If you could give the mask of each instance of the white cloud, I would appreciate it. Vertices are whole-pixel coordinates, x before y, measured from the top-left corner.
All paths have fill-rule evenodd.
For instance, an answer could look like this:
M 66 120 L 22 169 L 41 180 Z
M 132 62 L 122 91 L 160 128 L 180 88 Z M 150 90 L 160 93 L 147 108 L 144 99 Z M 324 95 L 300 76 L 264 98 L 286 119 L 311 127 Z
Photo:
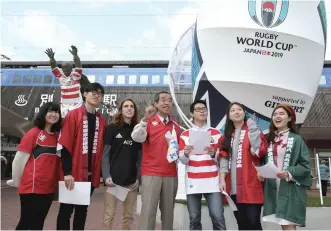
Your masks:
M 131 39 L 131 38 L 127 40 L 127 46 L 132 46 L 143 47 L 155 45 L 154 43 L 158 41 L 156 41 L 157 36 L 156 32 L 154 28 L 151 28 L 144 30 L 141 35 L 141 36 L 136 39 Z
M 2 54 L 8 57 L 13 61 L 27 61 L 29 60 L 28 57 L 23 57 L 25 56 L 18 55 L 15 49 L 16 48 L 1 45 L 0 48 L 0 50 L 1 54 Z M 2 61 L 8 61 L 6 60 L 2 59 L 4 60 Z
M 25 11 L 23 17 L 16 16 L 9 20 L 8 19 L 3 23 L 4 27 L 2 36 L 9 37 L 12 42 L 11 46 L 8 46 L 4 49 L 0 49 L 13 60 L 31 60 L 31 57 L 23 57 L 18 54 L 23 53 L 33 53 L 33 56 L 43 57 L 45 58 L 38 60 L 48 60 L 47 56 L 44 53 L 47 48 L 52 48 L 55 53 L 56 60 L 72 60 L 72 57 L 69 51 L 71 45 L 75 45 L 78 49 L 78 53 L 82 60 L 103 60 L 122 57 L 120 55 L 101 48 L 96 45 L 91 41 L 84 40 L 84 38 L 76 35 L 74 31 L 65 24 L 58 21 L 56 17 L 52 16 L 47 11 Z
M 51 16 L 47 11 L 38 11 L 30 10 L 28 11 L 24 11 L 23 17 L 15 16 L 12 21 L 7 21 L 5 25 L 9 35 L 14 37 L 13 40 L 20 40 L 22 46 L 17 47 L 18 44 L 13 45 L 18 48 L 16 50 L 22 49 L 37 50 L 44 51 L 46 48 L 51 47 L 55 50 L 56 54 L 59 55 L 67 53 L 70 47 L 74 43 L 76 39 L 74 34 L 72 30 L 66 25 L 58 22 L 55 16 Z
M 197 9 L 193 8 L 185 8 L 175 13 L 178 14 L 167 21 L 167 27 L 169 28 L 171 35 L 172 38 L 170 46 L 175 46 L 181 37 L 184 33 L 196 20 Z
M 170 33 L 171 39 L 167 45 L 170 46 L 175 47 L 180 38 L 191 25 L 195 22 L 197 13 L 198 11 L 198 6 L 197 4 L 189 4 L 192 6 L 184 8 L 183 8 L 175 12 L 171 12 L 175 15 L 171 17 L 156 17 L 156 19 L 160 25 L 166 27 Z M 154 4 L 150 4 L 149 6 L 153 13 L 158 14 L 165 14 L 169 13 L 169 12 L 165 12 Z M 196 3 L 196 0 L 195 0 L 191 3 Z
M 81 59 L 82 60 L 95 61 L 114 60 L 119 60 L 123 59 L 123 57 L 120 53 L 109 50 L 111 49 L 103 48 L 97 48 L 97 46 L 93 43 L 89 41 L 86 41 L 84 44 L 83 48 L 79 52 Z
M 145 39 L 149 41 L 152 41 L 156 39 L 156 32 L 154 28 L 149 28 L 151 29 L 148 29 L 144 31 L 142 36 L 144 40 Z

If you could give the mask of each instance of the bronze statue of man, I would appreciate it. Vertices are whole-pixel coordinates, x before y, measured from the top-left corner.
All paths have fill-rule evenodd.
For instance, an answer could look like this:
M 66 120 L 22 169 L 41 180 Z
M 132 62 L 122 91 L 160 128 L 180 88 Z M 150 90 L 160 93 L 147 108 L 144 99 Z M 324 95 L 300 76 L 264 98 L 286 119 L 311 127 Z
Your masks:
M 81 87 L 80 82 L 82 78 L 82 67 L 77 48 L 75 46 L 71 46 L 71 50 L 68 51 L 73 55 L 73 59 L 75 64 L 75 68 L 74 71 L 71 62 L 62 62 L 62 69 L 58 67 L 56 61 L 54 57 L 55 53 L 50 47 L 45 52 L 50 59 L 50 64 L 52 71 L 55 76 L 59 81 L 61 89 L 61 107 L 62 117 L 64 118 L 68 112 L 68 111 L 72 110 L 81 106 L 83 102 L 82 95 L 80 89 Z

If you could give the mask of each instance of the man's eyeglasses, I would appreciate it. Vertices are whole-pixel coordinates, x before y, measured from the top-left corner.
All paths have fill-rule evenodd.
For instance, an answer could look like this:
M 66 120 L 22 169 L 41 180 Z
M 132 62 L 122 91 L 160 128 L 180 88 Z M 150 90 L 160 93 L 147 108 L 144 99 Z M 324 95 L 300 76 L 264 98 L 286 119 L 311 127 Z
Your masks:
M 205 107 L 203 108 L 195 108 L 194 111 L 199 112 L 206 112 L 209 110 Z
M 103 97 L 104 94 L 101 92 L 95 91 L 93 91 L 91 92 L 94 97 Z
M 163 103 L 167 103 L 172 104 L 173 103 L 172 99 L 160 99 L 159 102 Z

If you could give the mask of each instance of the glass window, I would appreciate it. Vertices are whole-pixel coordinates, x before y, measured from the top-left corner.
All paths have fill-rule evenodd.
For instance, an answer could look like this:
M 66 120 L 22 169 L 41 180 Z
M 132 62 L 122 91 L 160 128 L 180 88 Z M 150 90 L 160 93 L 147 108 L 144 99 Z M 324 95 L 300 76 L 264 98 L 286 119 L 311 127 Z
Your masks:
M 44 78 L 44 82 L 42 83 L 47 84 L 51 84 L 52 82 L 52 76 L 50 75 L 46 75 Z
M 60 84 L 59 79 L 55 77 L 54 78 L 54 83 L 56 84 Z
M 125 84 L 125 75 L 119 75 L 117 80 L 117 84 Z
M 130 75 L 129 78 L 129 84 L 136 84 L 137 78 L 137 76 L 135 75 Z
M 39 75 L 38 75 L 34 76 L 33 84 L 34 83 L 36 84 L 41 83 L 41 76 Z
M 113 84 L 114 82 L 114 75 L 107 75 L 106 80 L 106 84 Z
M 90 82 L 90 83 L 94 83 L 96 81 L 96 77 L 93 75 L 87 75 L 87 77 Z
M 164 75 L 163 82 L 163 84 L 169 84 L 169 75 Z
M 13 77 L 13 79 L 12 83 L 15 84 L 21 83 L 21 76 L 16 75 L 16 76 Z
M 140 84 L 148 84 L 148 75 L 141 75 L 140 78 Z
M 158 75 L 152 75 L 152 84 L 159 84 L 160 82 L 160 76 Z
M 320 79 L 320 80 L 319 84 L 322 85 L 326 84 L 326 78 L 323 74 Z
M 23 83 L 26 84 L 31 84 L 32 82 L 32 76 L 24 76 L 23 79 Z

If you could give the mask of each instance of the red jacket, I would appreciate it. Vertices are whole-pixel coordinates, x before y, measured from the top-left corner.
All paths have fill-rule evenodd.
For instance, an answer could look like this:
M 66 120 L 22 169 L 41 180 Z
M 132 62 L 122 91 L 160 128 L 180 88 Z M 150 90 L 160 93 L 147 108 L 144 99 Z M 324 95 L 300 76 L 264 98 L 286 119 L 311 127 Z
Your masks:
M 168 131 L 172 132 L 174 126 L 176 133 L 178 143 L 180 138 L 180 129 L 178 124 L 169 117 L 169 121 L 166 125 L 162 122 L 157 114 L 148 120 L 147 125 L 147 137 L 145 142 L 143 143 L 142 148 L 143 153 L 141 167 L 141 175 L 156 176 L 177 176 L 177 167 L 176 162 L 168 163 L 167 156 L 168 144 L 166 140 L 165 135 Z
M 72 156 L 72 176 L 74 177 L 74 181 L 79 182 L 88 182 L 88 159 L 87 146 L 83 140 L 87 140 L 87 112 L 85 106 L 69 111 L 63 122 L 59 139 L 58 143 L 66 148 Z M 96 112 L 96 118 L 97 118 L 95 135 L 94 140 L 97 140 L 96 150 L 93 151 L 92 156 L 92 181 L 91 183 L 92 187 L 98 188 L 100 184 L 100 177 L 102 156 L 103 146 L 103 138 L 105 130 L 106 123 L 100 113 Z M 64 178 L 62 169 L 61 168 L 60 181 Z
M 248 135 L 249 131 L 247 126 L 245 122 L 241 130 L 242 138 L 239 143 L 237 158 L 237 171 L 236 175 L 237 193 L 236 195 L 237 203 L 258 204 L 263 204 L 264 202 L 263 189 L 262 184 L 259 180 L 257 176 L 257 172 L 253 165 L 258 166 L 260 162 L 260 158 L 264 157 L 266 153 L 268 145 L 266 140 L 261 130 L 260 134 L 261 142 L 258 152 L 260 155 L 256 156 L 251 153 L 251 146 L 250 141 Z M 230 196 L 231 182 L 231 169 L 229 169 L 229 173 L 226 177 L 226 182 L 227 192 Z M 219 157 L 225 157 L 229 158 L 229 154 L 221 150 Z

